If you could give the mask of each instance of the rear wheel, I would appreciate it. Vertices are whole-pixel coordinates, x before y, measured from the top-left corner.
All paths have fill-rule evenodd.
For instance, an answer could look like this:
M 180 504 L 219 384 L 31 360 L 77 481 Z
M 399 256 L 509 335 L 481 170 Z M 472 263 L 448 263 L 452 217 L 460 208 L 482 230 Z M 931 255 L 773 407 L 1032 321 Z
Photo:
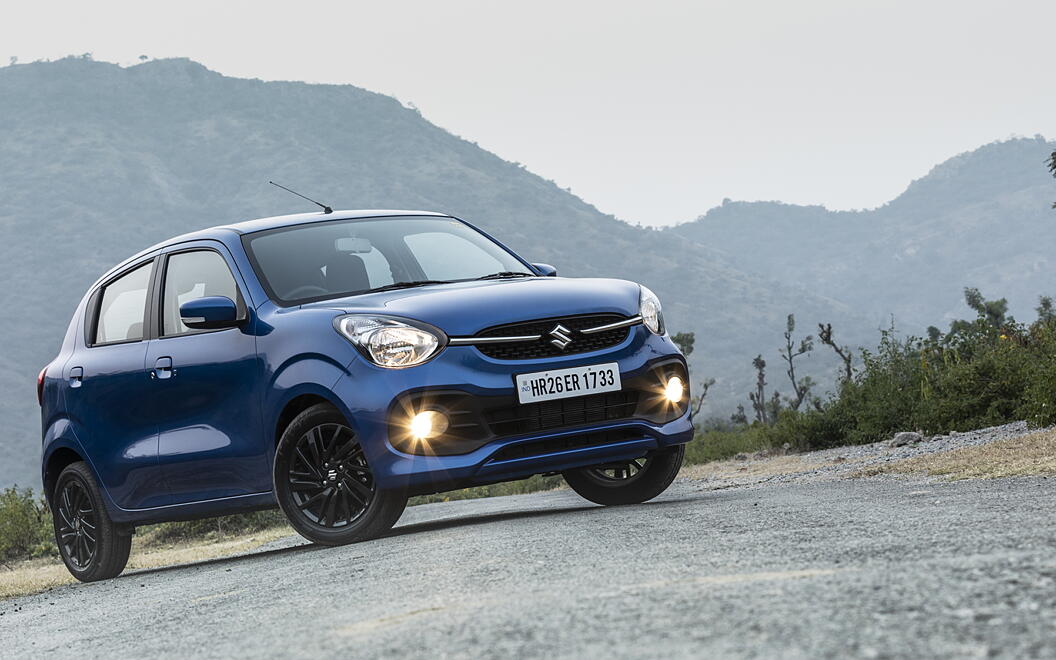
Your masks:
M 131 534 L 113 523 L 106 511 L 100 491 L 91 472 L 84 462 L 75 462 L 64 469 L 59 475 L 51 501 L 55 531 L 56 542 L 65 565 L 73 576 L 84 583 L 112 578 L 120 574 L 127 564 L 132 541 Z
M 403 512 L 407 499 L 403 492 L 383 490 L 379 488 L 357 437 L 341 414 L 329 404 L 317 404 L 298 415 L 285 430 L 277 448 L 273 477 L 276 496 L 279 504 L 293 528 L 310 541 L 325 545 L 340 545 L 375 538 L 392 527 Z
M 666 490 L 674 480 L 682 464 L 685 450 L 684 445 L 677 445 L 636 459 L 613 462 L 564 472 L 563 477 L 570 487 L 578 494 L 588 500 L 603 505 L 635 504 L 651 500 Z

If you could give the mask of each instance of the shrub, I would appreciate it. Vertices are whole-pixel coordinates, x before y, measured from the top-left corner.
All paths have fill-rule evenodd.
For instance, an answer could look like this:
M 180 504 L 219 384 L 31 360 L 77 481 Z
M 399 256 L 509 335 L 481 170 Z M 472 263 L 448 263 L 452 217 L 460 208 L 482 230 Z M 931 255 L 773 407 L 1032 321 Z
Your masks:
M 772 425 L 739 426 L 737 431 L 702 431 L 689 449 L 695 460 L 725 458 L 746 448 L 780 447 L 787 444 L 800 451 L 879 441 L 901 430 L 917 430 L 928 434 L 967 430 L 1026 419 L 1033 426 L 1056 424 L 1056 315 L 1041 315 L 1029 328 L 993 311 L 992 306 L 984 301 L 976 321 L 955 321 L 946 336 L 934 329 L 929 338 L 898 338 L 893 330 L 883 331 L 876 351 L 861 350 L 862 366 L 854 377 L 841 383 L 837 395 L 809 410 L 782 410 Z
M 0 560 L 10 560 L 54 555 L 58 552 L 54 541 L 53 530 L 50 512 L 44 500 L 35 498 L 30 488 L 20 489 L 11 486 L 0 493 Z
M 189 521 L 162 523 L 145 527 L 137 531 L 137 535 L 141 535 L 147 543 L 155 544 L 170 543 L 199 539 L 214 540 L 263 530 L 286 524 L 286 520 L 280 510 L 266 510 L 260 511 Z
M 757 423 L 752 425 L 725 430 L 719 429 L 707 430 L 697 434 L 691 442 L 686 445 L 685 464 L 696 464 L 730 458 L 740 453 L 748 453 L 771 448 L 770 428 Z

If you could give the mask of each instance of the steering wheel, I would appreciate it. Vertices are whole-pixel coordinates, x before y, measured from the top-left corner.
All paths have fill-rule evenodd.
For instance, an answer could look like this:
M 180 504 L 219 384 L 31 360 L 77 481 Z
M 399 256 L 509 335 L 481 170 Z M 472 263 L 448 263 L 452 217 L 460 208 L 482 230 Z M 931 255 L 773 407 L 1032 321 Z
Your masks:
M 302 298 L 308 298 L 317 295 L 325 295 L 331 292 L 327 289 L 317 285 L 308 284 L 299 286 L 292 291 L 288 292 L 285 297 L 290 300 L 296 300 Z

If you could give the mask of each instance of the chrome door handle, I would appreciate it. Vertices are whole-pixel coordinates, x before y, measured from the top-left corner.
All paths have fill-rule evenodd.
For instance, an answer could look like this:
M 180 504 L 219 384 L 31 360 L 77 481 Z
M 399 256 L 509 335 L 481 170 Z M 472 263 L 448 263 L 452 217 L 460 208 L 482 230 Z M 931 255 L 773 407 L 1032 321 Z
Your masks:
M 69 381 L 72 388 L 80 387 L 83 383 L 83 368 L 78 366 L 71 368 L 69 376 Z
M 162 357 L 157 359 L 154 368 L 151 373 L 151 377 L 159 379 L 168 379 L 175 375 L 176 371 L 173 367 L 171 357 Z

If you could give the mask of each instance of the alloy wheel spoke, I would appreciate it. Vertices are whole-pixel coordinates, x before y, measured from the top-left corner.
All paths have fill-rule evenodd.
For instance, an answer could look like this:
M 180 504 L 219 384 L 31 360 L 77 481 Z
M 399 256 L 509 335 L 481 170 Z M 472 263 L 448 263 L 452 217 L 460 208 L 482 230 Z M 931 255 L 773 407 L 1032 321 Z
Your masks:
M 370 488 L 355 478 L 347 478 L 342 481 L 348 487 L 350 491 L 353 491 L 362 496 L 364 503 L 372 492 Z
M 72 529 L 73 525 L 73 521 L 72 518 L 66 509 L 60 504 L 58 511 L 63 522 L 64 526 Z
M 318 470 L 322 465 L 323 461 L 321 457 L 321 451 L 319 446 L 318 427 L 314 427 L 306 433 L 305 437 L 308 450 L 311 456 L 312 460 L 309 464 Z
M 321 509 L 319 519 L 319 524 L 325 527 L 330 513 L 330 510 L 335 494 L 331 488 L 326 491 L 326 496 Z
M 322 476 L 318 470 L 317 466 L 311 461 L 308 458 L 304 453 L 301 446 L 299 444 L 296 450 L 296 454 L 302 463 L 316 479 L 320 479 L 321 481 Z
M 71 514 L 73 509 L 70 501 L 69 490 L 70 490 L 68 486 L 62 490 L 62 502 L 60 505 L 60 512 L 64 511 L 67 515 Z
M 321 489 L 320 491 L 299 504 L 297 505 L 300 509 L 304 510 L 320 500 L 326 495 L 326 489 Z

